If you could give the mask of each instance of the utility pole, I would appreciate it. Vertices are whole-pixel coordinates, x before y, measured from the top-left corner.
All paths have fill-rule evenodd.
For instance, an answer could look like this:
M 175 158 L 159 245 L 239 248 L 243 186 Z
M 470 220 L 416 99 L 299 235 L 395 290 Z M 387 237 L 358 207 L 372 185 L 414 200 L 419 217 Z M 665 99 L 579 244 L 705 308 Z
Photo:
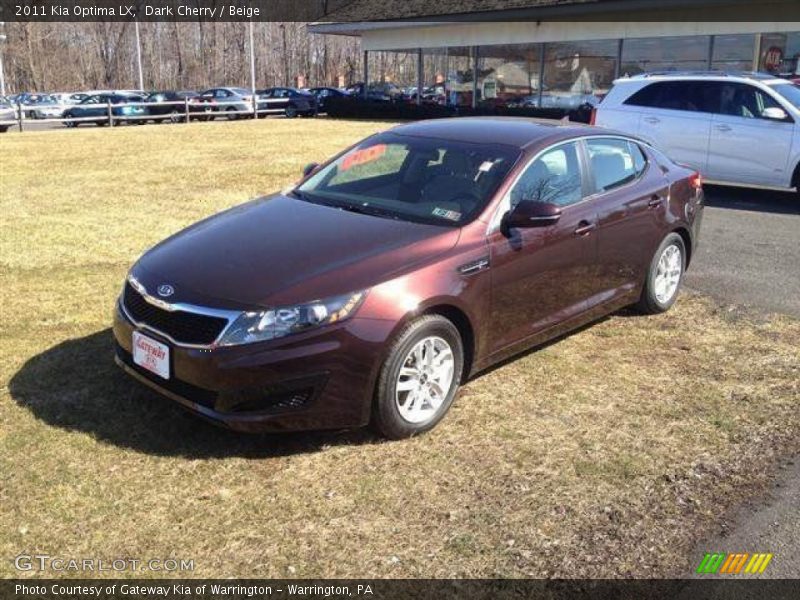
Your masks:
M 252 19 L 249 22 L 249 41 L 250 63 L 250 69 L 251 87 L 254 117 L 255 119 L 257 115 L 256 83 L 255 68 L 255 58 L 254 37 L 253 30 L 254 28 Z
M 5 22 L 0 22 L 0 96 L 6 96 L 5 77 L 3 60 L 4 48 L 7 37 L 5 33 Z
M 140 37 L 139 28 L 139 23 L 138 19 L 135 19 L 135 33 L 137 53 L 138 82 L 138 90 L 144 91 L 143 76 L 142 66 L 141 49 Z

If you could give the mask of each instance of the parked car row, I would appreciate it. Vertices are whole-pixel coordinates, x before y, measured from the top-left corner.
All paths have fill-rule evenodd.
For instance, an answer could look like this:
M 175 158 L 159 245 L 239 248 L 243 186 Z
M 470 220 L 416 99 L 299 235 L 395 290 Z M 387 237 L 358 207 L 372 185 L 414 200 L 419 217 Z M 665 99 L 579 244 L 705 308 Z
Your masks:
M 229 120 L 252 116 L 255 105 L 259 119 L 275 113 L 290 117 L 313 117 L 325 109 L 325 100 L 335 96 L 347 96 L 348 92 L 335 88 L 322 87 L 307 89 L 298 89 L 286 87 L 274 87 L 257 90 L 254 98 L 251 90 L 238 87 L 217 87 L 200 92 L 193 90 L 174 90 L 150 92 L 135 90 L 105 90 L 75 93 L 59 93 L 51 94 L 23 93 L 0 99 L 0 131 L 6 131 L 11 124 L 2 122 L 16 120 L 20 113 L 24 119 L 61 119 L 66 127 L 75 127 L 83 123 L 109 124 L 109 115 L 115 120 L 141 124 L 151 121 L 160 122 L 181 122 L 187 120 L 211 120 L 219 117 Z

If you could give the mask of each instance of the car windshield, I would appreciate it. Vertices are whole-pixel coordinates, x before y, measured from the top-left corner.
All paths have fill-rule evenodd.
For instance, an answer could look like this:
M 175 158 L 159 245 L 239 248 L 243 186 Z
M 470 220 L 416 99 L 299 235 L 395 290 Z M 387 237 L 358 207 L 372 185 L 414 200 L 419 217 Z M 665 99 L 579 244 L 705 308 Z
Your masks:
M 479 144 L 385 133 L 366 140 L 316 173 L 294 191 L 295 196 L 307 201 L 377 216 L 447 226 L 460 226 L 470 221 L 480 213 L 519 157 L 520 151 L 513 147 L 496 144 Z
M 771 85 L 770 87 L 796 108 L 800 109 L 800 86 L 788 82 L 786 83 L 780 83 Z

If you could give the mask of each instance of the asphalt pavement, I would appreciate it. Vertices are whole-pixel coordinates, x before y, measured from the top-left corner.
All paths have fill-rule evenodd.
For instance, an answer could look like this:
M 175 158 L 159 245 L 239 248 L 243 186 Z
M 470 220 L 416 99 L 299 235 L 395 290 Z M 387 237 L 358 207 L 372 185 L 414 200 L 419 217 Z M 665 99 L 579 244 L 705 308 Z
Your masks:
M 706 186 L 706 206 L 699 245 L 686 276 L 685 283 L 687 287 L 706 293 L 725 303 L 742 304 L 757 310 L 782 313 L 800 317 L 800 194 L 711 186 Z
M 800 318 L 800 194 L 706 186 L 707 205 L 702 226 L 700 245 L 686 276 L 686 286 L 706 293 L 722 302 L 743 305 L 755 311 L 789 314 Z M 800 456 L 784 464 L 765 498 L 758 498 L 741 507 L 721 525 L 715 536 L 698 544 L 691 558 L 693 565 L 698 565 L 705 552 L 747 553 L 773 553 L 774 557 L 763 575 L 772 578 L 800 578 Z

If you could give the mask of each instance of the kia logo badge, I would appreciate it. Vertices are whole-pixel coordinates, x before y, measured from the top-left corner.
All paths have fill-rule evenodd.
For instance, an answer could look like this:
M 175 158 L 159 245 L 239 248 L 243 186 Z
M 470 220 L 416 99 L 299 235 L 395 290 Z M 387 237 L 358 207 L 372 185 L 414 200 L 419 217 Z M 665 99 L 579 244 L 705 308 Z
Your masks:
M 162 297 L 168 297 L 174 294 L 174 289 L 171 285 L 167 284 L 162 284 L 158 286 L 157 291 L 158 295 Z

